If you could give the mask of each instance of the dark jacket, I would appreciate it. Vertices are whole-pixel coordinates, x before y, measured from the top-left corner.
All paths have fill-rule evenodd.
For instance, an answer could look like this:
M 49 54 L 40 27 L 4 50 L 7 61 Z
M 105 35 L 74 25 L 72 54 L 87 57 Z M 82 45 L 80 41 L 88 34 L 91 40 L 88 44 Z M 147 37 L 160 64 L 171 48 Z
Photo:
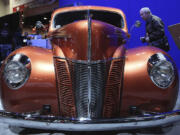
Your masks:
M 165 37 L 164 24 L 160 18 L 154 15 L 152 15 L 146 22 L 146 32 L 148 37 L 149 35 L 150 42 L 149 40 L 150 44 L 150 45 L 155 46 L 162 49 L 166 51 L 169 51 L 169 45 L 166 35 Z

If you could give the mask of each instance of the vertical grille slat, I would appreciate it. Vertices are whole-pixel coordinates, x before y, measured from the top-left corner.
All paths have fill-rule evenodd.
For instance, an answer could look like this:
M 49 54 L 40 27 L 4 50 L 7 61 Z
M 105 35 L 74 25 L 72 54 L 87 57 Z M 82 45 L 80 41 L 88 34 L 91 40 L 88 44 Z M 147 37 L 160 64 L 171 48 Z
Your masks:
M 73 98 L 74 96 L 72 87 L 72 83 L 70 82 L 72 82 L 68 72 L 67 66 L 66 66 L 67 64 L 65 60 L 61 60 L 57 59 L 55 60 L 57 77 L 58 94 L 60 107 L 60 115 L 67 117 L 66 116 L 72 117 L 76 117 L 75 104 L 74 98 Z
M 59 102 L 60 106 L 61 114 L 65 114 L 62 116 L 71 117 L 75 117 L 73 116 L 80 117 L 88 118 L 92 118 L 113 117 L 119 113 L 120 90 L 121 84 L 123 61 L 122 59 L 109 60 L 99 61 L 91 61 L 90 63 L 86 61 L 76 60 L 63 59 L 59 58 L 55 58 L 57 77 L 58 94 Z M 90 76 L 91 81 L 87 80 L 90 78 L 87 76 Z M 92 70 L 89 72 L 89 68 Z M 89 84 L 90 81 L 90 86 Z
M 103 116 L 107 118 L 118 117 L 120 114 L 120 96 L 122 83 L 123 71 L 124 65 L 124 61 L 122 60 L 114 60 L 113 62 L 112 60 L 111 68 L 110 68 L 108 80 L 106 86 L 106 92 L 105 99 L 104 103 Z

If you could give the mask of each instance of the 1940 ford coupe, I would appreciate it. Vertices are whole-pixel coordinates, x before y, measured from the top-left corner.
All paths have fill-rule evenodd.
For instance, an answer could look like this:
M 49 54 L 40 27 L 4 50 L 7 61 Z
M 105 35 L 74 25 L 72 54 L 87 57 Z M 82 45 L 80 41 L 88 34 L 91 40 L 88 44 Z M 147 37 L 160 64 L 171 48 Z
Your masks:
M 1 67 L 0 74 L 0 87 L 3 110 L 0 111 L 0 122 L 5 122 L 12 126 L 17 126 L 27 128 L 72 131 L 94 131 L 117 130 L 124 130 L 167 126 L 180 121 L 179 109 L 176 105 L 179 86 L 178 73 L 176 66 L 171 57 L 163 51 L 157 48 L 149 46 L 127 49 L 127 42 L 129 37 L 125 15 L 121 10 L 107 7 L 87 6 L 80 6 L 78 7 L 69 7 L 58 9 L 53 13 L 49 29 L 48 37 L 52 45 L 52 49 L 47 49 L 29 46 L 18 49 L 11 53 L 4 61 Z

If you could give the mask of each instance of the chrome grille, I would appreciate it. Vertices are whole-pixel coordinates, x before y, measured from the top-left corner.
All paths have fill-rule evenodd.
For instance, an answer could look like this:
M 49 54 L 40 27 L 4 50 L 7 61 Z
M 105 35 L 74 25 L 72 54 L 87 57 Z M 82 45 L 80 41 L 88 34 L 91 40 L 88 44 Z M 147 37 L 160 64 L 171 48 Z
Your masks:
M 100 118 L 107 115 L 102 114 L 106 112 L 113 115 L 112 110 L 110 110 L 110 113 L 107 112 L 109 109 L 117 110 L 113 108 L 120 107 L 113 104 L 114 106 L 110 108 L 111 102 L 116 104 L 119 99 L 119 94 L 118 95 L 118 99 L 112 99 L 117 97 L 117 95 L 112 95 L 112 94 L 120 93 L 121 72 L 117 70 L 120 70 L 122 65 L 114 64 L 117 61 L 123 61 L 119 59 L 114 60 L 98 61 L 91 61 L 91 62 L 76 60 L 62 59 L 57 57 L 55 58 L 57 77 L 58 89 L 60 109 L 61 114 L 67 114 L 64 116 L 72 116 L 88 118 Z
M 75 107 L 74 94 L 72 87 L 72 83 L 71 78 L 69 74 L 69 70 L 67 66 L 67 62 L 64 60 L 56 59 L 55 62 L 56 67 L 55 70 L 57 74 L 57 77 L 56 77 L 58 92 L 57 90 L 59 106 L 60 115 L 65 117 L 67 116 L 72 117 L 76 117 Z
M 111 69 L 110 67 L 108 79 L 106 86 L 106 92 L 104 102 L 103 117 L 107 118 L 118 117 L 120 116 L 120 112 L 121 98 L 122 94 L 123 80 L 123 74 L 124 64 L 124 60 L 120 60 L 118 58 L 117 60 L 113 60 L 111 64 Z
M 103 99 L 104 95 L 104 91 L 107 78 L 108 69 L 110 65 L 109 62 L 105 62 L 101 61 L 93 63 L 92 61 L 90 64 L 89 64 L 85 62 L 75 61 L 77 62 L 68 61 L 70 69 L 72 79 L 73 83 L 73 90 L 75 91 L 77 114 L 78 117 L 93 118 L 98 118 L 102 116 Z M 88 75 L 88 70 L 91 69 L 90 76 L 91 80 L 89 80 Z M 90 84 L 88 83 L 89 81 L 90 83 Z

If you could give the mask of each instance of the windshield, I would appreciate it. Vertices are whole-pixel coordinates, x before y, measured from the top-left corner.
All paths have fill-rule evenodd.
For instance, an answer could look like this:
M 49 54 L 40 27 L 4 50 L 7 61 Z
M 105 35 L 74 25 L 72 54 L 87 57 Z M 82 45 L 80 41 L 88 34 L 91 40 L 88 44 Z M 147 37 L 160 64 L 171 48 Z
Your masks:
M 76 21 L 83 20 L 87 19 L 87 10 L 83 10 L 79 11 L 74 11 L 61 13 L 57 14 L 54 18 L 53 25 L 54 28 L 59 28 L 67 24 L 69 24 Z M 93 20 L 98 20 L 103 22 L 108 23 L 117 27 L 122 28 L 124 27 L 124 23 L 123 19 L 121 15 L 117 13 L 108 11 L 94 10 L 90 10 L 90 13 Z

